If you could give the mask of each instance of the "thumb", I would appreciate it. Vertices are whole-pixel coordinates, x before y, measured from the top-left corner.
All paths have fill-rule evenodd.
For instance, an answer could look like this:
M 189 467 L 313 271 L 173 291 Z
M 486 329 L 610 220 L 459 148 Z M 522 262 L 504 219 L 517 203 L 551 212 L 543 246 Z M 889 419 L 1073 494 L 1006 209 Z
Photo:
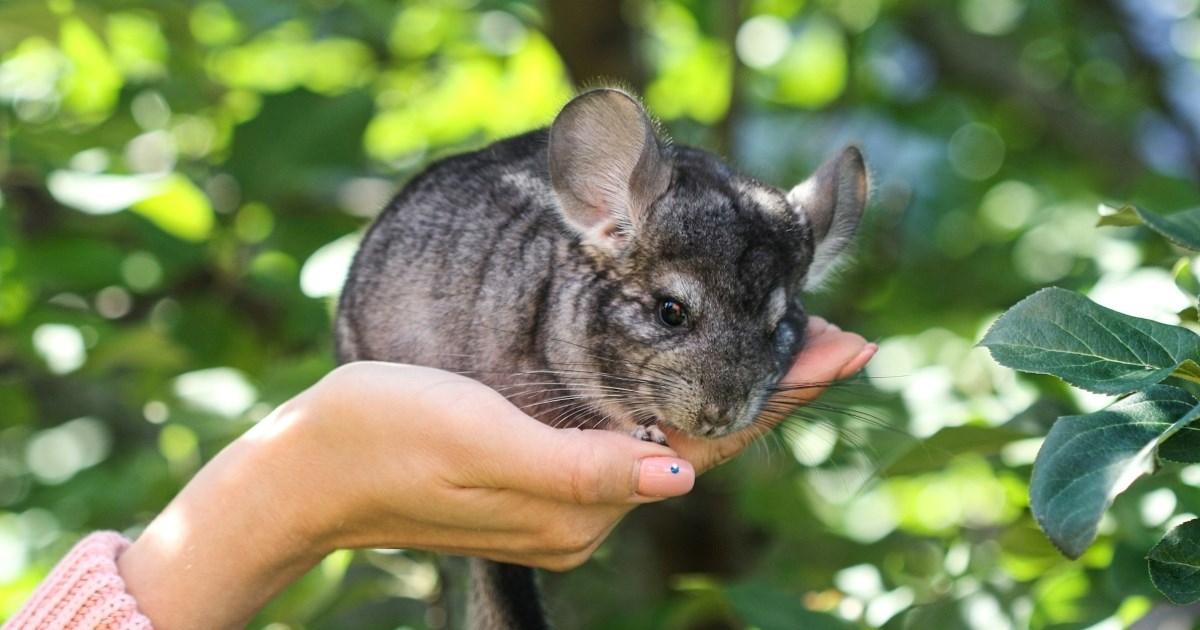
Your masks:
M 546 432 L 538 441 L 526 440 L 512 448 L 513 459 L 502 470 L 502 485 L 531 494 L 573 504 L 633 504 L 650 502 L 685 494 L 691 490 L 695 480 L 695 471 L 691 463 L 679 457 L 669 448 L 611 431 L 553 429 L 542 425 Z

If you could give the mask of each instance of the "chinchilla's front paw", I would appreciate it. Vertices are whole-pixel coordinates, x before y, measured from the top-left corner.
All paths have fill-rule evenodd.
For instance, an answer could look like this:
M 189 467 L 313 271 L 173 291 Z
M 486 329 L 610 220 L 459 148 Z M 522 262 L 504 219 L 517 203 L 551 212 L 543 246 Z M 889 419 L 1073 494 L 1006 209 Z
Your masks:
M 630 433 L 633 437 L 643 441 L 654 442 L 665 446 L 669 444 L 664 432 L 659 429 L 656 425 L 645 426 L 641 425 L 637 425 Z

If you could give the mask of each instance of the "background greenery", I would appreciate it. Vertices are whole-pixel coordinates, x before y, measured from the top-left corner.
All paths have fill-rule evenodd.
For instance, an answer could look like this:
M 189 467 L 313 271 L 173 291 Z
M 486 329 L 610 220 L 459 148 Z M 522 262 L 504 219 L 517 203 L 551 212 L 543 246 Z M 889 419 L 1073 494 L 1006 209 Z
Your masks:
M 839 387 L 804 417 L 735 462 L 706 476 L 693 496 L 635 512 L 585 568 L 544 580 L 561 628 L 717 628 L 866 627 L 905 628 L 1159 628 L 1173 614 L 1190 628 L 1195 609 L 1167 607 L 1147 579 L 1144 552 L 1200 505 L 1200 467 L 1163 469 L 1118 498 L 1086 555 L 1068 562 L 1046 541 L 1029 514 L 1027 489 L 1032 459 L 1054 417 L 1108 404 L 1047 377 L 1016 377 L 973 346 L 996 315 L 1041 286 L 1077 289 L 1115 310 L 1176 324 L 1197 296 L 1177 290 L 1167 269 L 1179 255 L 1140 228 L 1093 228 L 1097 203 L 1131 201 L 1164 213 L 1200 205 L 1200 25 L 1196 0 L 1028 2 L 1024 0 L 628 0 L 622 3 L 496 0 L 235 0 L 167 3 L 148 0 L 7 0 L 0 4 L 0 619 L 10 614 L 79 535 L 101 527 L 136 533 L 204 461 L 269 410 L 331 369 L 331 300 L 362 228 L 400 183 L 432 158 L 547 123 L 576 86 L 607 76 L 637 88 L 674 138 L 717 151 L 745 170 L 786 187 L 848 142 L 864 146 L 874 170 L 874 199 L 855 264 L 811 303 L 813 310 L 882 344 L 867 380 Z M 430 628 L 460 625 L 461 563 L 410 552 L 337 553 L 263 612 L 256 628 Z

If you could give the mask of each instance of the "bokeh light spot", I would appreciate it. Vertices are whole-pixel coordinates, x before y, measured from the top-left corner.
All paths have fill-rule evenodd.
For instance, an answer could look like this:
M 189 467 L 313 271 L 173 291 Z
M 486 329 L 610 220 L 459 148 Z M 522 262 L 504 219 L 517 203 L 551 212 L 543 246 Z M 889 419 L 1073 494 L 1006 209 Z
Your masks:
M 68 480 L 81 470 L 99 463 L 110 453 L 111 435 L 107 426 L 97 418 L 81 417 L 58 426 L 35 433 L 26 445 L 26 462 L 29 469 L 41 482 L 48 484 L 59 484 Z
M 174 393 L 194 408 L 210 412 L 228 418 L 235 418 L 247 410 L 257 400 L 257 391 L 249 382 L 243 373 L 235 369 L 226 367 L 217 367 L 189 372 L 176 378 L 174 385 Z
M 1019 0 L 961 0 L 959 4 L 959 14 L 964 24 L 970 29 L 981 34 L 990 35 L 1001 35 L 1012 31 L 1020 20 L 1025 8 L 1024 3 Z
M 352 233 L 325 245 L 312 254 L 301 268 L 300 279 L 301 289 L 305 295 L 315 298 L 326 297 L 339 293 L 343 284 L 359 242 L 361 235 L 357 233 Z
M 741 25 L 736 35 L 735 46 L 739 59 L 748 66 L 754 68 L 766 68 L 780 61 L 786 53 L 791 42 L 791 36 L 786 22 L 774 16 L 760 15 L 751 18 Z
M 54 373 L 61 374 L 72 372 L 80 367 L 85 363 L 87 356 L 83 334 L 77 327 L 65 324 L 42 324 L 35 329 L 32 337 L 34 348 L 46 363 L 48 368 Z
M 999 133 L 991 127 L 977 123 L 970 123 L 957 129 L 949 140 L 948 153 L 952 168 L 965 179 L 977 181 L 985 180 L 997 173 L 1003 164 L 1005 153 L 1005 144 Z

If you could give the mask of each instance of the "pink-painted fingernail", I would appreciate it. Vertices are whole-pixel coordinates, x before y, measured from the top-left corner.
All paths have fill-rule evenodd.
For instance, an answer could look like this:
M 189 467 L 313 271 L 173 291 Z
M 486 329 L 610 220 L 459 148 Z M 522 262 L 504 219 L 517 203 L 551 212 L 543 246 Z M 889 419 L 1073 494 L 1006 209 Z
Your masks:
M 683 495 L 691 490 L 695 481 L 695 472 L 693 466 L 687 461 L 679 458 L 669 457 L 650 457 L 640 461 L 637 482 L 637 493 L 642 496 L 655 497 L 670 497 Z

